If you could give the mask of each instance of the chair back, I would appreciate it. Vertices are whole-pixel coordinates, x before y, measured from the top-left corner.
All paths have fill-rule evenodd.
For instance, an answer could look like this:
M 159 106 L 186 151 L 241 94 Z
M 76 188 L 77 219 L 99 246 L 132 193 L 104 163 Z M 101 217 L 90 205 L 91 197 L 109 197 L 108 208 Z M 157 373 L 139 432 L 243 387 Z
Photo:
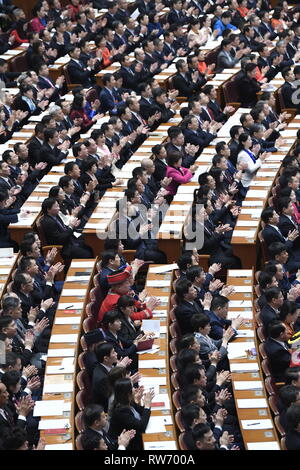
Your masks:
M 83 413 L 84 412 L 80 411 L 75 415 L 75 425 L 78 432 L 81 433 L 85 430 L 85 427 L 83 421 Z
M 181 433 L 185 431 L 185 427 L 183 423 L 181 412 L 181 410 L 180 410 L 176 412 L 175 417 L 175 421 L 176 425 Z
M 172 400 L 174 405 L 176 409 L 176 410 L 180 410 L 181 409 L 180 400 L 180 391 L 178 390 L 174 392 L 173 392 L 172 396 Z
M 170 358 L 170 366 L 172 370 L 172 372 L 176 372 L 177 370 L 176 360 L 177 356 L 176 355 L 172 355 Z
M 277 399 L 275 395 L 271 395 L 268 399 L 268 402 L 271 410 L 275 416 L 279 415 L 279 411 L 277 405 Z
M 179 389 L 179 385 L 177 377 L 177 373 L 172 373 L 171 378 L 171 383 L 175 391 Z
M 178 442 L 180 450 L 182 450 L 187 451 L 188 449 L 184 441 L 184 433 L 181 433 L 178 438 Z

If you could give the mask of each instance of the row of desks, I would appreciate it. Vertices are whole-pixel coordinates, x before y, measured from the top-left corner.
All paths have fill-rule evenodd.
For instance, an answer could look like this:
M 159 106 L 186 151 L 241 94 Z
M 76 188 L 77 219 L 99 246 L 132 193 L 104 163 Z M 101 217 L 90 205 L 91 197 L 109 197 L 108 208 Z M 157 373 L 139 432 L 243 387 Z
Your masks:
M 244 316 L 246 324 L 238 330 L 239 335 L 233 342 L 229 343 L 228 351 L 234 397 L 238 419 L 246 450 L 280 450 L 277 433 L 273 421 L 267 398 L 259 357 L 257 340 L 255 332 L 255 313 L 253 305 L 254 274 L 252 269 L 245 270 L 228 270 L 227 277 L 227 284 L 236 286 L 236 292 L 230 295 L 228 319 L 232 319 L 239 315 Z

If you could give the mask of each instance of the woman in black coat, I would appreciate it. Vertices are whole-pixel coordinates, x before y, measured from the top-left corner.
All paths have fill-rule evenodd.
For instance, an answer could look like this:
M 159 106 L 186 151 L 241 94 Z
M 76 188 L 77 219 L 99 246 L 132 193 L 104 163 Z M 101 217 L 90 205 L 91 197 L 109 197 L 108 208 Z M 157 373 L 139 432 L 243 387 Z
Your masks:
M 131 320 L 130 316 L 135 310 L 135 302 L 133 297 L 126 295 L 122 295 L 118 300 L 117 305 L 118 313 L 119 311 L 122 324 L 121 329 L 119 332 L 119 337 L 126 341 L 134 341 L 142 333 L 141 327 L 141 323 L 139 320 L 135 321 Z
M 143 389 L 139 388 L 133 390 L 131 380 L 127 378 L 123 379 L 119 379 L 115 384 L 114 392 L 115 397 L 111 414 L 109 433 L 116 440 L 120 434 L 124 429 L 129 430 L 134 429 L 136 432 L 135 436 L 130 443 L 127 450 L 143 450 L 142 434 L 145 433 L 151 414 L 151 403 L 154 396 L 153 390 L 146 393 L 143 395 L 144 407 L 140 405 Z

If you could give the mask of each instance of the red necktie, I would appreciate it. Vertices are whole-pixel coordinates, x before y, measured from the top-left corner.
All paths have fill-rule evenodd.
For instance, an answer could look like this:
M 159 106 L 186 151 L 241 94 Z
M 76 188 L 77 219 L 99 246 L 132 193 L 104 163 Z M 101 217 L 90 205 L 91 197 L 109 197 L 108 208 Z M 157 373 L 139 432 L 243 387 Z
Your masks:
M 214 115 L 212 111 L 209 107 L 207 107 L 207 111 L 211 118 L 211 120 L 212 120 L 216 119 L 214 117 Z

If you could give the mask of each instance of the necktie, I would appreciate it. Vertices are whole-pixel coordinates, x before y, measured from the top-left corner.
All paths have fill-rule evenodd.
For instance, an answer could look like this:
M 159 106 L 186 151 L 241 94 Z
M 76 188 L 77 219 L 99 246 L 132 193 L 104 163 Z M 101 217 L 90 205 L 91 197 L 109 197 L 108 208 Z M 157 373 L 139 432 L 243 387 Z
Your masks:
M 55 217 L 54 219 L 59 226 L 63 229 L 64 232 L 66 229 L 65 225 L 61 222 L 63 221 L 60 221 L 59 217 Z
M 55 88 L 53 84 L 48 78 L 44 77 L 43 77 L 45 81 L 49 84 L 51 88 Z
M 208 107 L 207 106 L 207 111 L 212 121 L 213 119 L 214 121 L 214 115 L 210 108 Z

